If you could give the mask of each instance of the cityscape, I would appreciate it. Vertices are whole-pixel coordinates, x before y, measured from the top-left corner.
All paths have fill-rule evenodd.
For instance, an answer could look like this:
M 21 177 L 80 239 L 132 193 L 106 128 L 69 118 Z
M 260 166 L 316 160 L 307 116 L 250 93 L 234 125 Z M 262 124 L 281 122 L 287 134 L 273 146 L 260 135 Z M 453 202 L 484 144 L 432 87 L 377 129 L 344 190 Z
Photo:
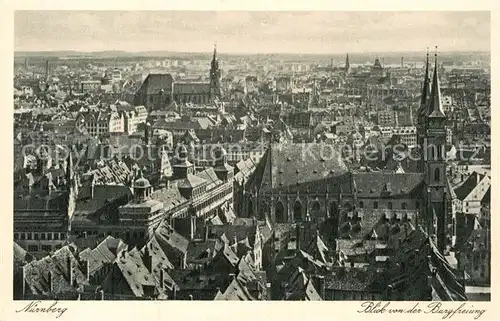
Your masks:
M 13 172 L 14 300 L 377 301 L 490 301 L 491 273 L 491 107 L 489 14 L 479 12 L 411 13 L 413 20 L 430 25 L 412 24 L 417 36 L 400 35 L 408 31 L 380 33 L 390 21 L 406 22 L 410 13 L 259 13 L 243 13 L 133 12 L 121 13 L 69 11 L 63 21 L 60 12 L 25 11 L 15 13 Z M 284 21 L 301 24 L 287 31 Z M 154 21 L 150 30 L 141 21 Z M 432 22 L 436 15 L 445 17 L 438 23 Z M 148 34 L 161 29 L 170 34 Z M 67 34 L 60 30 L 63 22 L 67 24 Z M 480 34 L 485 23 L 488 31 Z

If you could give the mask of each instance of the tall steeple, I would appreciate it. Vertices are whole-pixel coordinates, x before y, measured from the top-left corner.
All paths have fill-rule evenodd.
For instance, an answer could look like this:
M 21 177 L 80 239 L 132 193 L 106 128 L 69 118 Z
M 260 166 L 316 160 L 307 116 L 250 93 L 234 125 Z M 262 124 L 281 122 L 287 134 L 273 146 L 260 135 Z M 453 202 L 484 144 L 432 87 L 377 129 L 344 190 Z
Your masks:
M 220 91 L 220 80 L 221 74 L 219 68 L 219 63 L 217 57 L 217 45 L 218 44 L 214 43 L 214 47 L 213 56 L 211 63 L 210 74 L 210 92 L 212 101 L 215 98 L 220 97 L 221 92 Z
M 428 100 L 430 96 L 431 88 L 430 88 L 429 65 L 429 53 L 427 48 L 426 65 L 424 80 L 422 89 L 420 106 L 417 113 L 418 121 L 420 126 L 424 126 L 425 119 L 423 118 L 426 114 L 428 105 Z
M 436 235 L 437 239 L 437 246 L 442 254 L 447 244 L 446 238 L 447 232 L 446 226 L 448 218 L 446 202 L 446 193 L 447 181 L 446 170 L 447 166 L 446 161 L 446 118 L 442 108 L 439 82 L 438 71 L 437 52 L 435 58 L 435 66 L 433 76 L 432 87 L 425 115 L 423 118 L 424 122 L 421 130 L 423 134 L 423 147 L 425 152 L 422 158 L 423 162 L 424 191 L 423 197 L 427 205 L 423 210 L 422 215 L 426 224 L 426 230 L 429 235 Z
M 433 76 L 432 86 L 431 93 L 428 110 L 426 114 L 428 118 L 444 118 L 446 117 L 443 110 L 441 99 L 438 71 L 438 65 L 437 52 L 435 54 L 435 64 Z M 437 50 L 437 46 L 436 49 Z

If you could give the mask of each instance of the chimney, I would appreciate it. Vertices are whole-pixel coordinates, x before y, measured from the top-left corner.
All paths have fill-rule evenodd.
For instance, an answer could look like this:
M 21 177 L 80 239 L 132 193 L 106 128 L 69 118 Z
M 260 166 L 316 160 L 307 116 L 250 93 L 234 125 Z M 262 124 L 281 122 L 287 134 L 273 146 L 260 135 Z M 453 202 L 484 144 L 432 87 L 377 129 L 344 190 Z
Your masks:
M 193 301 L 191 300 L 193 300 L 193 295 L 191 294 L 189 294 L 189 300 Z
M 87 281 L 91 280 L 90 279 L 90 273 L 89 260 L 84 260 L 82 268 L 82 272 L 83 272 L 85 276 Z
M 101 296 L 101 300 L 104 300 L 104 292 L 105 291 L 101 290 L 99 292 Z
M 49 271 L 48 274 L 48 281 L 49 291 L 52 295 L 53 291 L 54 293 L 53 288 L 53 278 L 52 271 Z
M 271 284 L 272 283 L 268 282 L 266 284 L 266 300 L 272 300 L 272 289 Z
M 235 273 L 229 273 L 229 276 L 230 282 L 234 281 L 235 277 Z
M 208 224 L 206 224 L 205 227 L 204 242 L 208 242 L 209 236 L 209 228 L 210 228 Z
M 166 291 L 165 290 L 164 270 L 163 267 L 160 267 L 160 277 L 159 275 L 160 283 L 162 291 Z
M 145 145 L 148 146 L 149 144 L 149 133 L 150 135 L 149 130 L 150 132 L 149 125 L 150 127 L 149 123 L 146 123 L 145 126 Z
M 196 226 L 196 216 L 194 215 L 193 214 L 190 218 L 190 240 L 193 240 L 195 236 Z
M 152 272 L 152 257 L 149 251 L 148 245 L 146 243 L 145 250 L 143 258 L 143 262 L 146 268 L 149 272 Z
M 325 300 L 325 280 L 324 276 L 320 275 L 315 275 L 314 278 L 315 284 L 316 282 L 315 286 L 320 295 L 323 300 Z
M 83 233 L 84 238 L 86 239 L 87 237 L 87 233 L 85 230 Z
M 401 57 L 401 68 L 404 68 L 404 59 L 405 58 Z
M 94 199 L 95 193 L 95 178 L 93 175 L 91 186 L 91 199 Z
M 298 252 L 300 251 L 301 241 L 300 243 L 301 237 L 301 230 L 300 232 L 301 227 L 298 222 L 297 224 L 296 222 L 296 251 Z
M 24 297 L 26 292 L 26 272 L 25 270 L 26 266 L 23 266 L 22 269 L 22 298 L 24 301 Z
M 67 262 L 69 276 L 68 277 L 70 286 L 73 286 L 76 282 L 75 276 L 74 273 L 74 266 L 73 262 L 70 255 L 69 257 L 68 255 Z

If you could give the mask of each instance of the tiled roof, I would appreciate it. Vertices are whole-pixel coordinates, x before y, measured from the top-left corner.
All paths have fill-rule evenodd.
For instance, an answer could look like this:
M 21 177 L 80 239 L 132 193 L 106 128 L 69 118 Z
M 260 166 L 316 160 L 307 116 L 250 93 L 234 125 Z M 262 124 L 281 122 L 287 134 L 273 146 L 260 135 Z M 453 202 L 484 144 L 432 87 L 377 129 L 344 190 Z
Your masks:
M 287 300 L 300 301 L 317 301 L 322 300 L 321 296 L 319 295 L 310 278 L 307 277 L 304 272 L 301 268 L 296 268 L 294 272 L 291 275 L 288 281 L 288 285 L 284 288 L 285 293 L 283 299 Z
M 187 263 L 203 264 L 211 261 L 219 249 L 217 245 L 217 241 L 213 239 L 210 239 L 206 241 L 190 241 L 187 251 Z
M 169 74 L 149 74 L 141 86 L 141 90 L 145 90 L 147 94 L 159 94 L 160 90 L 164 90 L 165 93 L 170 93 L 172 90 L 173 77 Z
M 378 209 L 357 209 L 353 212 L 346 212 L 341 214 L 339 229 L 339 237 L 343 239 L 353 239 L 364 240 L 373 238 L 374 234 L 376 239 L 387 240 L 392 240 L 406 235 L 410 231 L 414 229 L 412 223 L 414 224 L 418 211 Z
M 196 175 L 190 174 L 188 174 L 186 178 L 183 179 L 178 182 L 178 187 L 181 188 L 194 188 L 198 186 L 203 185 L 206 181 L 206 180 Z
M 65 246 L 58 250 L 53 254 L 36 261 L 30 262 L 24 267 L 25 271 L 25 280 L 28 288 L 28 292 L 36 295 L 41 294 L 58 293 L 75 290 L 77 285 L 81 285 L 88 284 L 86 277 L 81 268 L 80 263 L 75 256 L 76 249 L 73 245 Z M 71 274 L 73 277 L 72 281 L 70 278 Z M 72 273 L 69 272 L 72 268 Z
M 160 287 L 157 281 L 146 267 L 143 262 L 140 252 L 135 247 L 130 251 L 121 251 L 118 255 L 118 257 L 115 263 L 118 267 L 123 277 L 127 283 L 130 289 L 136 297 L 144 297 L 146 293 L 145 294 L 144 286 L 155 287 Z M 104 290 L 108 292 L 107 286 L 104 286 Z M 109 284 L 109 286 L 114 286 L 113 284 Z
M 238 301 L 252 301 L 256 300 L 249 292 L 247 288 L 236 279 L 234 279 L 228 286 L 223 293 L 219 291 L 216 295 L 214 299 L 215 300 Z
M 128 246 L 121 239 L 117 239 L 111 236 L 109 236 L 100 243 L 93 249 L 88 248 L 82 251 L 79 255 L 81 259 L 89 262 L 89 274 L 92 275 L 97 272 L 107 263 L 113 263 L 116 258 L 118 253 L 123 250 L 126 250 Z
M 328 290 L 360 291 L 375 292 L 379 292 L 385 290 L 385 285 L 383 281 L 382 273 L 373 268 L 356 268 L 334 267 L 330 274 L 325 275 L 325 288 Z
M 171 187 L 159 189 L 155 191 L 151 194 L 151 198 L 158 201 L 163 202 L 164 210 L 167 211 L 177 206 L 181 206 L 183 204 L 187 204 L 187 199 L 182 196 L 176 186 Z
M 423 180 L 422 174 L 418 173 L 393 173 L 371 172 L 369 173 L 359 173 L 353 174 L 354 181 L 356 185 L 357 193 L 359 197 L 374 198 L 385 197 L 383 196 L 391 197 L 407 195 L 418 192 Z
M 394 299 L 401 300 L 429 300 L 432 290 L 442 301 L 461 301 L 466 299 L 464 287 L 458 282 L 453 269 L 446 259 L 439 251 L 433 242 L 421 228 L 417 228 L 406 238 L 400 243 L 400 250 L 397 254 L 391 261 L 394 262 L 394 268 L 387 271 L 387 275 L 395 275 L 391 280 L 394 293 Z M 429 284 L 428 277 L 432 277 L 432 284 Z M 431 271 L 435 269 L 435 276 Z
M 14 262 L 21 264 L 25 263 L 27 261 L 31 258 L 31 256 L 28 252 L 15 242 L 14 243 L 13 248 Z
M 235 240 L 238 242 L 248 238 L 249 244 L 252 247 L 255 241 L 255 236 L 257 232 L 257 226 L 251 225 L 253 226 L 239 225 L 231 225 L 225 224 L 227 225 L 222 225 L 214 226 L 210 227 L 212 233 L 217 239 L 223 235 L 224 235 L 230 243 L 230 245 L 234 244 Z
M 152 238 L 140 251 L 143 261 L 146 255 L 148 255 L 151 257 L 151 265 L 152 269 L 150 272 L 155 278 L 160 287 L 164 287 L 170 291 L 173 291 L 176 287 L 178 290 L 178 286 L 169 274 L 168 272 L 174 269 L 173 265 L 168 259 L 166 255 L 159 245 L 155 238 Z M 163 281 L 163 285 L 160 283 Z
M 189 245 L 189 241 L 177 232 L 164 221 L 158 226 L 158 227 L 155 231 L 155 236 L 158 242 L 162 249 L 167 246 L 185 254 L 187 251 Z
M 173 90 L 174 94 L 206 94 L 210 93 L 210 83 L 200 82 L 175 82 L 173 86 Z
M 455 193 L 458 199 L 463 200 L 472 192 L 477 185 L 484 177 L 484 176 L 476 172 L 473 172 L 460 186 L 455 189 Z
M 273 144 L 271 148 L 267 150 L 257 167 L 256 172 L 258 187 L 264 189 L 285 187 L 318 180 L 334 176 L 339 176 L 347 172 L 347 167 L 342 161 L 340 153 L 330 148 L 324 147 L 328 145 L 312 144 Z

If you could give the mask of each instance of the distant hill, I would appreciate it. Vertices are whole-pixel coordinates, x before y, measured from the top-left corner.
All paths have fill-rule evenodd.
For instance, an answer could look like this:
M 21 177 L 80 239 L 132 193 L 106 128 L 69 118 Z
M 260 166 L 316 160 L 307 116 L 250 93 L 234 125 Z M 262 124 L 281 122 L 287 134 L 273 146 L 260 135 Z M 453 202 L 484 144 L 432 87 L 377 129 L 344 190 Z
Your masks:
M 73 51 L 15 51 L 14 56 L 16 60 L 30 58 L 34 60 L 41 59 L 55 60 L 64 59 L 77 59 L 81 58 L 90 59 L 131 59 L 166 58 L 182 60 L 209 60 L 213 52 L 199 53 L 180 52 L 170 51 L 144 51 L 140 52 L 112 51 L 85 52 Z M 345 53 L 325 54 L 291 53 L 252 53 L 248 54 L 224 53 L 218 53 L 219 59 L 226 60 L 227 58 L 238 59 L 258 60 L 265 59 L 287 61 L 301 61 L 306 62 L 329 61 L 333 59 L 338 63 L 345 61 Z M 378 57 L 385 64 L 390 64 L 399 63 L 402 56 L 406 63 L 419 62 L 423 62 L 425 55 L 425 51 L 421 52 L 385 52 L 349 53 L 351 63 L 363 63 L 373 61 Z M 490 61 L 490 52 L 484 52 L 472 51 L 470 52 L 439 52 L 440 61 L 464 61 L 475 60 Z

